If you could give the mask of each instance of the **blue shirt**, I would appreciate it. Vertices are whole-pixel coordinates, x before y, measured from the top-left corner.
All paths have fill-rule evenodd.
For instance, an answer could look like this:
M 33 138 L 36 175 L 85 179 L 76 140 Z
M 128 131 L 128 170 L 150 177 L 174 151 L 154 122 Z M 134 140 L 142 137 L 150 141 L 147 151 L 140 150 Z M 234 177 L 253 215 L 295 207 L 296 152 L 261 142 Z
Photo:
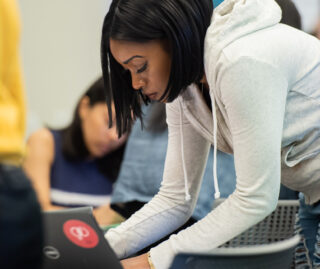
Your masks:
M 213 4 L 215 8 L 216 7 L 221 4 L 224 0 L 213 0 Z

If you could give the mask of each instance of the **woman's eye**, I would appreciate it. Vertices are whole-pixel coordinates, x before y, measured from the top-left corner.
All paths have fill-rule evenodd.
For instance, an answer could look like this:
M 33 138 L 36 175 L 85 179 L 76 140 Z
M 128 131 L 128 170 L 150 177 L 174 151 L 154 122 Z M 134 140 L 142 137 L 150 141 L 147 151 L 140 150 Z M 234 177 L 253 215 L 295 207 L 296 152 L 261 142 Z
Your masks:
M 147 64 L 146 62 L 143 66 L 144 67 L 142 67 L 136 71 L 138 72 L 136 73 L 141 73 L 145 71 L 146 70 L 148 65 Z

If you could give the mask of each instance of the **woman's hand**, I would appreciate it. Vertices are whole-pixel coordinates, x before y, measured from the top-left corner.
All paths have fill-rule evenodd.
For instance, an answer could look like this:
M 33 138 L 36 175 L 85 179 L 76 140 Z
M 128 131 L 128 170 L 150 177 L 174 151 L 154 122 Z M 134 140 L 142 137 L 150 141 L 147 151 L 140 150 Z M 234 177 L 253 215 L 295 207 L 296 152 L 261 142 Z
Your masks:
M 147 253 L 146 254 L 142 254 L 142 255 L 131 258 L 125 259 L 121 261 L 121 263 L 124 269 L 150 269 Z
M 107 204 L 94 209 L 93 212 L 93 214 L 97 221 L 99 225 L 109 225 L 122 222 L 124 219 L 117 213 L 113 210 L 111 209 L 109 204 Z

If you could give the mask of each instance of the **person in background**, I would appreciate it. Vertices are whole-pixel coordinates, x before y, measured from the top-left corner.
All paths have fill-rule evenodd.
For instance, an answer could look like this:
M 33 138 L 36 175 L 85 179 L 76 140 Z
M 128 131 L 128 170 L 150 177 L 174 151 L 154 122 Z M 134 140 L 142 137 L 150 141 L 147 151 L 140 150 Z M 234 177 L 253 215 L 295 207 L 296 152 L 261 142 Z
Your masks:
M 42 223 L 40 209 L 35 193 L 28 179 L 22 170 L 21 165 L 22 159 L 25 153 L 25 142 L 24 144 L 26 110 L 25 107 L 25 98 L 20 64 L 19 51 L 20 23 L 18 9 L 16 1 L 12 0 L 0 0 L 0 268 L 12 269 L 13 268 L 40 268 L 42 257 L 42 246 L 43 242 Z
M 115 103 L 117 131 L 121 134 L 130 128 L 135 118 L 141 117 L 141 100 L 147 103 L 151 100 L 165 102 L 166 106 L 169 138 L 163 178 L 160 190 L 149 203 L 116 228 L 108 230 L 105 236 L 119 258 L 126 258 L 122 262 L 124 268 L 168 268 L 175 255 L 181 252 L 206 252 L 221 245 L 262 220 L 276 208 L 281 182 L 290 188 L 303 193 L 302 199 L 308 207 L 319 210 L 320 192 L 319 164 L 320 158 L 320 87 L 320 42 L 315 37 L 281 23 L 281 9 L 274 0 L 226 0 L 213 10 L 212 0 L 113 0 L 104 21 L 102 36 L 101 55 L 104 80 L 112 86 L 107 94 L 107 104 Z M 225 201 L 196 223 L 153 248 L 147 253 L 136 257 L 127 258 L 148 244 L 168 234 L 185 222 L 192 214 L 198 197 L 201 181 L 211 144 L 214 144 L 214 171 L 215 197 L 220 197 L 217 175 L 216 149 L 233 154 L 236 168 L 236 189 Z M 315 265 L 320 264 L 312 249 L 310 257 Z M 310 243 L 317 244 L 317 236 L 313 234 Z M 311 226 L 317 230 L 318 226 L 314 222 Z
M 94 214 L 99 224 L 106 225 L 122 220 L 110 207 L 110 197 L 112 192 L 113 184 L 117 178 L 125 147 L 126 135 L 118 138 L 115 128 L 108 129 L 109 122 L 105 97 L 103 80 L 99 77 L 83 95 L 76 106 L 72 122 L 65 128 L 58 130 L 47 128 L 39 129 L 31 135 L 27 142 L 27 154 L 23 166 L 25 171 L 32 181 L 37 193 L 41 205 L 44 210 L 53 210 L 67 207 L 86 206 L 95 206 Z
M 297 29 L 301 30 L 302 26 L 301 17 L 299 12 L 296 6 L 292 0 L 276 0 L 282 11 L 282 16 L 280 22 L 281 23 L 286 24 Z

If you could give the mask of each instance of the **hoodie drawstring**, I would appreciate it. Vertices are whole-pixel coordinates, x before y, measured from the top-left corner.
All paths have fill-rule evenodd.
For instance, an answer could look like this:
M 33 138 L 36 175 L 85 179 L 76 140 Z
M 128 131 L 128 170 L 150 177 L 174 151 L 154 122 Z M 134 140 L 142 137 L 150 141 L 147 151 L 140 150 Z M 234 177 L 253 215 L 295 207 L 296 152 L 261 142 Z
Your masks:
M 214 184 L 215 192 L 214 196 L 215 200 L 220 198 L 220 193 L 218 184 L 217 171 L 217 121 L 216 112 L 215 101 L 214 96 L 210 95 L 211 96 L 212 104 L 213 127 L 214 145 L 213 174 L 214 180 Z M 189 192 L 188 185 L 187 171 L 185 161 L 184 149 L 183 134 L 183 120 L 182 105 L 180 100 L 179 102 L 180 126 L 180 135 L 181 149 L 182 163 L 184 176 L 185 190 L 185 200 L 188 201 L 192 198 Z
M 185 200 L 188 201 L 191 199 L 191 196 L 189 192 L 188 185 L 187 172 L 186 168 L 184 150 L 183 133 L 183 117 L 181 101 L 179 101 L 180 122 L 180 133 L 181 149 L 182 163 L 184 175 L 185 191 Z
M 214 147 L 213 172 L 214 182 L 215 192 L 214 197 L 215 199 L 219 199 L 220 197 L 220 193 L 218 184 L 217 171 L 217 121 L 216 110 L 215 99 L 213 93 L 210 93 L 210 95 L 212 102 L 212 107 L 213 125 L 213 129 L 214 143 Z

